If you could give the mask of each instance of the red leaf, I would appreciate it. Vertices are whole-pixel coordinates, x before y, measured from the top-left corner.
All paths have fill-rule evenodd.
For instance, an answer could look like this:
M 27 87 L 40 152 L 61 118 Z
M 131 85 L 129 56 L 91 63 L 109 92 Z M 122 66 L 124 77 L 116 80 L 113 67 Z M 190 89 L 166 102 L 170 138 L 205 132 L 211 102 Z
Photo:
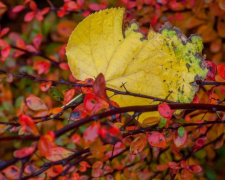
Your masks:
M 50 63 L 51 62 L 45 61 L 39 60 L 41 61 L 36 61 L 33 66 L 33 69 L 38 71 L 38 75 L 44 74 L 48 73 L 50 67 Z
M 43 92 L 45 92 L 51 87 L 52 83 L 52 81 L 48 81 L 50 82 L 46 82 L 42 83 L 40 87 Z
M 9 44 L 4 40 L 0 39 L 0 47 L 3 47 L 4 48 L 9 46 Z
M 192 173 L 198 173 L 202 171 L 202 167 L 198 165 L 190 165 L 187 167 L 187 171 L 188 170 Z
M 35 172 L 38 168 L 32 164 L 28 164 L 28 166 L 27 164 L 24 170 L 24 172 L 30 174 Z
M 113 144 L 119 140 L 123 139 L 122 138 L 120 131 L 113 123 L 108 122 L 101 126 L 101 128 L 99 130 L 99 135 L 100 135 L 103 142 L 107 144 Z
M 51 148 L 55 146 L 55 144 L 53 143 L 55 136 L 53 132 L 51 131 L 47 133 L 43 136 L 41 136 L 38 142 L 38 149 L 41 155 L 44 156 L 49 155 Z
M 75 89 L 71 89 L 67 91 L 66 92 L 64 96 L 64 100 L 63 104 L 65 105 L 66 104 L 73 99 L 73 98 L 75 94 Z
M 33 43 L 36 49 L 39 49 L 40 46 L 42 41 L 42 35 L 41 34 L 37 34 L 33 39 Z
M 83 104 L 82 104 L 78 106 L 72 111 L 69 119 L 73 121 L 75 121 L 85 118 L 88 114 L 85 110 Z
M 24 21 L 27 22 L 28 22 L 32 21 L 34 17 L 36 14 L 36 12 L 28 12 L 24 17 Z
M 29 5 L 30 5 L 30 8 L 34 11 L 38 10 L 37 9 L 37 4 L 33 1 L 31 1 Z
M 75 134 L 71 137 L 71 141 L 76 144 L 80 145 L 81 143 L 81 138 L 79 134 Z
M 26 103 L 29 108 L 34 111 L 39 111 L 48 110 L 48 108 L 41 99 L 35 96 L 30 96 L 26 98 Z
M 218 65 L 217 66 L 217 71 L 220 77 L 224 79 L 225 79 L 225 65 L 220 64 Z
M 95 122 L 93 123 L 88 127 L 87 128 L 84 133 L 83 136 L 83 137 L 85 148 L 90 147 L 90 145 L 94 143 L 97 139 L 98 137 L 98 133 L 100 128 L 100 124 L 99 122 Z
M 178 134 L 178 130 L 176 130 L 173 135 L 173 138 L 174 144 L 177 146 L 175 147 L 179 147 L 178 148 L 183 146 L 185 143 L 187 139 L 187 132 L 185 129 L 185 133 L 183 137 L 180 137 Z
M 95 3 L 90 3 L 88 6 L 90 10 L 94 11 L 98 11 L 102 9 L 101 8 L 99 4 Z
M 143 134 L 141 134 L 141 135 L 135 138 L 132 142 L 130 146 L 130 151 L 132 155 L 136 155 L 142 152 L 142 151 L 146 145 L 146 136 Z
M 48 7 L 44 8 L 43 8 L 40 13 L 43 15 L 47 14 L 50 10 L 50 8 Z
M 0 27 L 0 38 L 4 36 L 9 32 L 10 28 L 7 27 L 2 29 L 1 31 L 1 25 Z
M 25 49 L 30 52 L 32 53 L 36 53 L 37 51 L 37 49 L 32 45 L 26 45 Z
M 58 17 L 64 17 L 65 13 L 66 15 L 66 10 L 64 8 L 60 8 L 57 12 Z
M 30 155 L 34 152 L 36 148 L 36 144 L 34 145 L 29 147 L 25 147 L 21 149 L 14 151 L 14 157 L 19 158 L 23 158 Z
M 180 169 L 180 165 L 178 163 L 174 162 L 169 162 L 167 163 L 170 168 L 173 169 Z
M 207 78 L 211 79 L 211 80 L 215 81 L 216 68 L 217 68 L 215 64 L 214 63 L 210 61 L 206 61 L 207 65 L 208 73 L 207 74 Z
M 12 11 L 15 13 L 19 13 L 20 12 L 26 8 L 26 6 L 22 5 L 18 5 L 14 7 Z
M 206 142 L 206 138 L 198 138 L 195 142 L 193 151 L 195 152 L 196 151 L 200 149 L 201 147 L 202 149 L 202 147 L 205 143 Z
M 21 125 L 24 132 L 30 132 L 34 134 L 35 135 L 39 135 L 38 129 L 37 128 L 35 124 L 32 119 L 28 116 L 24 114 L 22 114 L 21 116 L 20 114 L 19 121 L 20 125 Z
M 62 70 L 70 70 L 68 63 L 60 63 L 59 66 Z
M 90 114 L 95 114 L 101 112 L 99 111 L 103 111 L 109 107 L 109 103 L 104 100 L 98 97 L 94 94 L 93 93 L 89 93 L 85 96 L 84 101 L 84 109 Z
M 10 166 L 3 170 L 3 172 L 7 178 L 12 179 L 14 180 L 19 179 L 20 173 L 20 169 L 17 167 L 13 165 Z
M 38 21 L 43 21 L 44 18 L 41 12 L 39 11 L 38 13 L 37 11 L 36 18 Z
M 93 93 L 100 98 L 106 100 L 107 102 L 106 90 L 106 86 L 105 79 L 102 73 L 100 73 L 97 77 L 95 81 L 94 80 L 93 89 Z
M 70 2 L 66 2 L 64 5 L 64 7 L 66 10 L 73 11 L 74 11 L 78 9 L 78 7 L 76 3 L 77 2 L 72 1 L 68 1 Z
M 77 3 L 80 8 L 83 6 L 84 2 L 84 0 L 77 0 Z
M 88 79 L 85 79 L 85 81 L 77 81 L 77 83 L 88 85 L 93 85 L 94 81 L 94 80 L 90 78 L 86 78 Z M 81 90 L 83 94 L 93 93 L 91 92 L 93 92 L 93 88 L 91 87 L 81 87 Z
M 59 55 L 61 60 L 63 60 L 65 56 L 66 48 L 65 50 L 66 46 L 67 45 L 62 45 L 59 50 Z
M 136 7 L 137 6 L 137 2 L 133 1 L 129 1 L 126 6 L 127 6 L 127 9 L 132 9 Z
M 172 112 L 169 106 L 170 105 L 168 105 L 164 103 L 162 105 L 161 103 L 158 107 L 158 110 L 161 116 L 165 117 L 166 118 L 170 118 L 172 116 Z
M 151 146 L 162 148 L 166 147 L 167 145 L 165 138 L 162 133 L 156 132 L 152 133 L 146 133 L 148 138 L 148 141 Z
M 11 48 L 11 46 L 8 46 L 4 48 L 1 50 L 1 56 L 3 62 L 8 56 L 9 56 Z
M 83 11 L 82 14 L 83 17 L 86 17 L 91 14 L 91 12 L 87 10 L 88 11 Z
M 191 103 L 199 103 L 200 100 L 197 94 L 196 93 Z

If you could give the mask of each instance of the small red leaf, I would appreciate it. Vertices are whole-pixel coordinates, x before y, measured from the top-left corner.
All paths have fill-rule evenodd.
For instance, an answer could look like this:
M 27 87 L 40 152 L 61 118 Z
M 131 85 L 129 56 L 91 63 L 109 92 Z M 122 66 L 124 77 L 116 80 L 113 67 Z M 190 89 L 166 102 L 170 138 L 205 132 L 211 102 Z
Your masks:
M 216 66 L 213 62 L 209 61 L 206 61 L 207 65 L 208 73 L 207 74 L 207 78 L 211 79 L 211 80 L 215 81 L 215 76 L 217 67 Z
M 10 166 L 3 170 L 3 172 L 7 178 L 12 179 L 14 180 L 19 179 L 20 173 L 20 169 L 17 167 L 13 165 Z
M 84 0 L 77 0 L 77 3 L 80 9 L 83 5 L 84 3 Z
M 1 56 L 3 62 L 8 56 L 9 56 L 11 48 L 11 46 L 8 46 L 4 48 L 1 50 Z
M 225 65 L 220 64 L 218 65 L 217 66 L 217 71 L 220 77 L 224 79 L 225 79 Z
M 50 62 L 46 61 L 39 60 L 41 61 L 36 61 L 33 66 L 33 69 L 38 71 L 38 75 L 44 74 L 48 73 L 50 66 L 51 65 Z
M 44 18 L 41 12 L 39 10 L 36 15 L 36 19 L 39 21 L 43 21 L 44 19 Z
M 94 143 L 97 139 L 98 138 L 98 134 L 100 126 L 100 123 L 99 122 L 95 122 L 93 123 L 88 127 L 87 128 L 84 133 L 83 138 L 85 147 L 90 147 L 90 145 Z
M 41 34 L 37 34 L 33 39 L 33 43 L 36 49 L 39 49 L 40 46 L 42 41 L 42 35 Z
M 202 167 L 198 165 L 190 165 L 187 167 L 187 171 L 188 170 L 192 173 L 198 173 L 202 171 Z
M 30 8 L 34 11 L 38 10 L 37 9 L 37 4 L 33 1 L 31 1 L 30 4 Z
M 161 103 L 158 107 L 158 110 L 161 116 L 165 117 L 166 118 L 170 118 L 172 116 L 172 112 L 169 106 L 170 105 L 168 105 L 164 103 L 162 105 Z
M 26 98 L 26 103 L 29 108 L 34 111 L 37 111 L 48 110 L 48 108 L 41 99 L 35 96 L 30 96 Z
M 50 8 L 48 7 L 44 8 L 43 8 L 40 13 L 43 15 L 47 14 L 50 10 Z
M 36 147 L 36 145 L 32 145 L 34 146 L 26 147 L 25 147 L 21 149 L 15 151 L 14 153 L 14 157 L 19 158 L 23 158 L 30 155 L 35 151 Z
M 67 91 L 66 92 L 64 96 L 64 100 L 63 104 L 65 105 L 66 104 L 73 99 L 74 96 L 76 91 L 74 90 L 76 89 L 71 89 Z
M 19 6 L 15 6 L 12 11 L 15 13 L 19 13 L 20 12 L 26 8 L 26 6 L 22 5 L 17 5 Z
M 195 152 L 196 151 L 202 148 L 202 147 L 205 143 L 206 142 L 206 138 L 198 138 L 195 142 L 193 151 Z
M 155 133 L 146 133 L 148 138 L 148 141 L 151 146 L 162 148 L 166 147 L 167 145 L 165 138 L 163 134 L 158 132 L 153 132 Z
M 58 17 L 64 17 L 65 13 L 66 15 L 66 10 L 64 8 L 60 8 L 57 12 Z
M 60 63 L 59 66 L 62 70 L 70 70 L 68 63 Z
M 19 121 L 20 125 L 21 125 L 24 132 L 30 132 L 34 134 L 35 135 L 39 135 L 38 129 L 37 128 L 35 124 L 32 119 L 28 116 L 24 114 L 22 114 L 21 116 L 20 114 Z
M 52 81 L 48 81 L 50 82 L 46 82 L 42 83 L 40 87 L 43 92 L 45 92 L 51 87 L 52 83 Z
M 174 162 L 169 162 L 167 163 L 170 168 L 173 169 L 180 169 L 180 165 L 178 163 Z
M 36 12 L 28 12 L 24 17 L 24 21 L 27 22 L 28 22 L 32 21 L 34 17 L 36 14 Z
M 64 5 L 64 7 L 66 10 L 73 11 L 74 11 L 78 9 L 78 7 L 76 3 L 77 2 L 72 1 L 68 1 L 70 2 L 66 2 Z
M 0 38 L 4 36 L 9 32 L 10 28 L 7 27 L 2 29 L 1 31 L 1 25 L 0 27 Z
M 101 8 L 99 4 L 95 3 L 91 3 L 88 5 L 90 10 L 94 11 L 98 11 L 102 9 Z
M 69 119 L 73 121 L 75 121 L 85 118 L 87 115 L 88 117 L 88 114 L 85 110 L 83 104 L 82 104 L 78 106 L 72 111 Z

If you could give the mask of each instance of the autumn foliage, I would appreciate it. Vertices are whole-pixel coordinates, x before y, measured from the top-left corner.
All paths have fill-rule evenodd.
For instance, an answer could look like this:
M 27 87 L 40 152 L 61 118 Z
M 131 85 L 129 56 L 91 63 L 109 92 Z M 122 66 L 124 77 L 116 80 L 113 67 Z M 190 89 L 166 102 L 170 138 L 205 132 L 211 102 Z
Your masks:
M 56 179 L 68 180 L 103 179 L 147 179 L 224 179 L 223 169 L 225 161 L 224 131 L 225 109 L 225 66 L 224 62 L 225 40 L 225 0 L 219 0 L 123 0 L 110 1 L 102 0 L 62 0 L 58 1 L 44 0 L 1 0 L 0 5 L 0 134 L 0 179 L 21 180 L 29 179 L 33 180 Z M 67 63 L 66 48 L 70 35 L 79 22 L 92 13 L 111 7 L 126 7 L 126 13 L 124 19 L 124 30 L 128 27 L 128 21 L 135 19 L 139 24 L 141 32 L 146 35 L 151 27 L 157 32 L 164 23 L 169 21 L 172 25 L 178 27 L 188 36 L 193 33 L 198 34 L 202 37 L 204 43 L 205 65 L 208 70 L 206 80 L 195 80 L 199 88 L 191 103 L 180 103 L 171 101 L 168 97 L 162 99 L 144 94 L 132 92 L 126 89 L 126 82 L 121 85 L 122 91 L 108 87 L 104 75 L 100 73 L 94 79 L 88 78 L 82 81 L 73 76 Z M 140 97 L 146 100 L 153 99 L 153 104 L 145 105 L 120 107 L 119 103 L 112 100 L 115 95 L 136 97 Z M 157 112 L 159 116 L 146 118 L 146 124 L 141 123 L 139 118 L 143 112 Z

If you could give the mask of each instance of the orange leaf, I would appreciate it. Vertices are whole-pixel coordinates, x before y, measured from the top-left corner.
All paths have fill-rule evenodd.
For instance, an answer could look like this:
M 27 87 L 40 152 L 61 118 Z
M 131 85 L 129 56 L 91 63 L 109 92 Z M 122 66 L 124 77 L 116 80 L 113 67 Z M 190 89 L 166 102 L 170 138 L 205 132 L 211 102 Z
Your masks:
M 30 132 L 34 134 L 35 135 L 39 135 L 38 129 L 37 128 L 35 124 L 32 119 L 28 116 L 24 114 L 22 114 L 21 116 L 20 114 L 19 122 L 22 127 L 22 130 L 25 132 Z
M 19 179 L 20 172 L 19 168 L 13 165 L 10 166 L 3 170 L 3 172 L 7 178 L 14 180 Z
M 39 111 L 48 110 L 48 108 L 41 99 L 35 96 L 30 96 L 26 98 L 26 103 L 29 108 L 34 111 Z
M 219 76 L 225 80 L 225 65 L 219 64 L 218 66 L 217 64 L 217 69 Z
M 48 159 L 50 161 L 54 161 L 52 162 L 56 161 L 61 160 L 70 156 L 74 153 L 73 152 L 66 149 L 65 148 L 56 146 L 57 147 L 53 147 L 51 148 L 49 153 L 45 156 L 47 160 Z
M 132 155 L 136 155 L 140 153 L 141 151 L 142 153 L 142 151 L 146 145 L 146 136 L 143 134 L 139 135 L 141 136 L 136 137 L 133 141 L 130 146 L 130 151 Z
M 52 83 L 52 81 L 48 81 L 50 82 L 46 82 L 42 83 L 40 87 L 43 92 L 45 92 L 51 87 Z
M 64 96 L 64 100 L 63 104 L 65 105 L 66 104 L 73 99 L 74 96 L 76 91 L 74 90 L 76 89 L 71 89 L 67 91 L 66 92 Z

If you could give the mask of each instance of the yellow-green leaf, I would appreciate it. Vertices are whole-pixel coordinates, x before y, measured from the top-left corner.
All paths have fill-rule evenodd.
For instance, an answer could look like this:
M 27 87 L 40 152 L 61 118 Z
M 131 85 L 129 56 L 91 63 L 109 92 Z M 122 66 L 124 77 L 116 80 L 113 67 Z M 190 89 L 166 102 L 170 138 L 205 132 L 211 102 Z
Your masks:
M 125 83 L 126 89 L 131 92 L 144 94 L 164 99 L 168 96 L 168 100 L 179 102 L 191 102 L 195 93 L 199 89 L 195 81 L 200 78 L 205 78 L 207 73 L 206 65 L 201 54 L 203 47 L 202 40 L 198 35 L 193 35 L 187 39 L 178 28 L 172 28 L 170 24 L 166 23 L 159 32 L 150 31 L 146 38 L 138 30 L 138 25 L 132 21 L 129 26 L 123 33 L 123 24 L 124 8 L 113 8 L 100 11 L 89 16 L 80 23 L 75 29 L 71 35 L 67 45 L 66 52 L 68 59 L 68 63 L 73 74 L 78 79 L 83 80 L 90 77 L 95 78 L 100 73 L 104 74 L 107 86 L 122 91 L 126 90 L 121 85 Z M 136 97 L 120 95 L 112 96 L 112 100 L 116 101 L 120 106 L 143 105 L 159 103 L 151 100 Z M 157 117 L 160 115 L 156 112 L 150 113 L 143 113 L 139 119 L 142 124 L 147 117 Z

